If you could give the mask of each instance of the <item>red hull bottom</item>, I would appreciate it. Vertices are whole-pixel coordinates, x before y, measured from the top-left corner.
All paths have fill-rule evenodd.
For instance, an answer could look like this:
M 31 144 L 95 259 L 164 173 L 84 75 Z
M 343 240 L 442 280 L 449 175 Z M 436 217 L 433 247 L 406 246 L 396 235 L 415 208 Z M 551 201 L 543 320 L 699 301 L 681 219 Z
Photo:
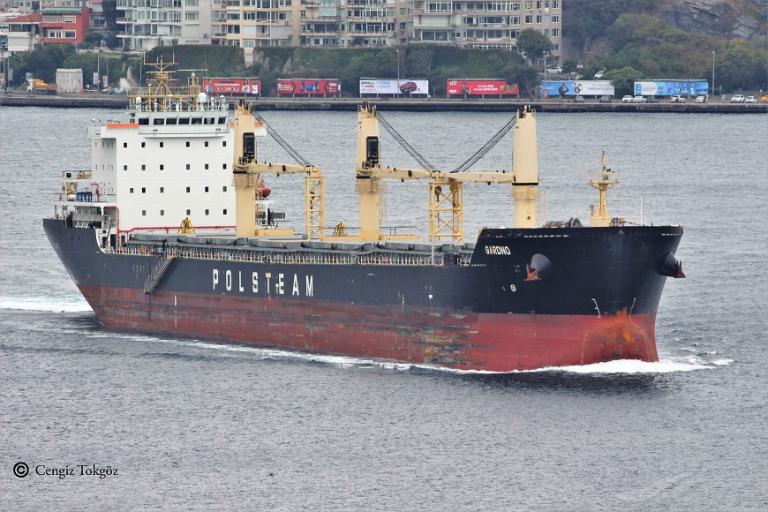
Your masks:
M 103 324 L 110 328 L 174 334 L 313 353 L 371 358 L 465 369 L 503 372 L 546 367 L 589 364 L 619 359 L 658 360 L 655 339 L 655 314 L 630 315 L 625 312 L 612 315 L 560 315 L 471 313 L 433 309 L 414 309 L 409 307 L 322 303 L 315 300 L 287 300 L 283 298 L 255 298 L 163 292 L 147 295 L 135 289 L 82 288 L 82 292 Z

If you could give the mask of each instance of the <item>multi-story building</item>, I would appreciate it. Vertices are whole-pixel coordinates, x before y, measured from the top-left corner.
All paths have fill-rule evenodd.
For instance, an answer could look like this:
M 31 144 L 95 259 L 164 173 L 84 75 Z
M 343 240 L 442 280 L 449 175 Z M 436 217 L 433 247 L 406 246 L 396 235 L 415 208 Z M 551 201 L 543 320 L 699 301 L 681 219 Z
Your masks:
M 407 43 L 412 31 L 411 12 L 412 0 L 227 0 L 225 44 L 243 47 L 248 62 L 254 48 L 276 46 L 346 47 L 369 47 L 384 46 Z
M 0 16 L 0 38 L 5 39 L 7 46 L 7 51 L 11 53 L 31 51 L 40 41 L 42 15 L 38 13 L 30 13 L 21 15 L 16 14 L 11 16 Z
M 117 9 L 124 13 L 117 21 L 119 28 L 118 38 L 122 40 L 124 48 L 132 50 L 150 50 L 157 46 L 170 46 L 180 44 L 211 44 L 213 39 L 213 2 L 209 0 L 117 0 Z
M 42 20 L 40 25 L 43 44 L 61 43 L 82 44 L 89 29 L 90 9 L 79 2 L 69 2 L 64 5 L 43 5 L 41 8 Z
M 452 45 L 467 48 L 488 48 L 515 49 L 517 36 L 521 30 L 528 28 L 538 30 L 549 37 L 554 47 L 548 59 L 555 62 L 559 59 L 562 34 L 562 0 L 515 0 L 493 1 L 459 0 L 448 1 L 440 0 L 414 0 L 413 25 L 413 36 L 411 42 L 422 43 Z
M 560 53 L 561 31 L 561 0 L 514 0 L 492 1 L 466 0 L 117 0 L 117 7 L 126 14 L 117 21 L 123 28 L 118 37 L 123 39 L 125 48 L 147 50 L 159 45 L 188 44 L 222 44 L 243 48 L 247 64 L 251 63 L 254 49 L 265 47 L 378 47 L 411 43 L 440 44 L 471 48 L 492 48 L 515 49 L 517 34 L 526 27 L 538 30 L 552 39 L 554 48 L 547 60 L 558 61 Z

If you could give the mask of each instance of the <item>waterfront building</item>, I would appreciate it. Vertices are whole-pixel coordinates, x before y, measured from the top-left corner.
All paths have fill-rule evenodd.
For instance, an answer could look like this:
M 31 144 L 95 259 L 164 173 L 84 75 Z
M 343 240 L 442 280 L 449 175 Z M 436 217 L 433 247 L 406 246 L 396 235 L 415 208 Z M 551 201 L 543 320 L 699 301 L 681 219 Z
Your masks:
M 537 30 L 549 37 L 553 44 L 553 50 L 548 57 L 548 62 L 553 63 L 559 60 L 562 37 L 562 0 L 516 0 L 494 1 L 460 0 L 447 1 L 441 0 L 413 0 L 413 31 L 411 43 L 451 45 L 464 48 L 499 49 L 516 50 L 516 38 L 520 31 L 529 28 Z
M 117 21 L 119 28 L 118 38 L 122 41 L 124 49 L 135 50 L 150 50 L 157 46 L 169 46 L 181 44 L 212 44 L 214 39 L 212 32 L 214 25 L 213 20 L 214 4 L 212 0 L 117 0 L 117 9 L 124 13 Z
M 90 9 L 84 0 L 50 0 L 41 4 L 40 12 L 42 16 L 41 31 L 42 43 L 47 44 L 65 43 L 72 44 L 83 44 L 90 27 Z
M 20 15 L 15 12 L 7 17 L 0 14 L 0 39 L 5 39 L 7 42 L 7 51 L 10 53 L 25 52 L 31 51 L 40 41 L 42 15 L 34 12 Z

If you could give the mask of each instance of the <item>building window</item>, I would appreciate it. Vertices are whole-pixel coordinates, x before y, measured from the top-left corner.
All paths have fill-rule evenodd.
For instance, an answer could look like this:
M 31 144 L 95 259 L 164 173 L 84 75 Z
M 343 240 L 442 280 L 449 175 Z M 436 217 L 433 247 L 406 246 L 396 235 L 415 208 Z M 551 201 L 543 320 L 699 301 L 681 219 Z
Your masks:
M 206 216 L 209 215 L 209 210 L 207 209 L 205 209 L 205 214 Z
M 206 193 L 209 192 L 209 188 L 207 185 L 204 189 L 204 190 Z
M 126 171 L 128 170 L 128 166 L 127 165 L 123 165 L 123 170 Z
M 164 193 L 164 187 L 160 187 L 160 193 Z
M 222 166 L 223 170 L 226 170 L 227 168 L 227 163 L 223 163 Z
M 164 210 L 161 209 L 160 212 L 160 216 L 164 216 Z
M 186 164 L 186 170 L 190 170 L 191 169 L 191 165 L 190 164 Z
M 191 215 L 191 210 L 189 209 L 186 210 L 186 214 L 187 216 Z
M 223 141 L 222 144 L 223 147 L 226 147 L 227 144 L 226 141 Z
M 142 216 L 146 216 L 146 210 L 142 210 Z
M 127 142 L 124 142 L 123 145 L 124 148 L 127 148 L 128 147 Z
M 162 148 L 164 147 L 164 142 L 160 141 L 162 142 L 159 142 L 159 147 Z
M 159 167 L 159 168 L 161 171 L 164 170 L 164 164 L 160 164 Z
M 187 146 L 185 147 L 190 147 L 190 141 L 186 141 L 185 145 Z
M 206 163 L 204 168 L 206 169 L 204 170 L 208 170 L 209 168 L 209 164 Z
M 142 164 L 141 166 L 141 170 L 143 171 L 146 170 L 146 164 Z
M 186 188 L 186 192 L 189 193 L 190 193 L 190 188 L 188 185 Z
M 227 192 L 227 186 L 223 186 L 222 189 L 223 192 Z
M 145 192 L 146 194 L 146 187 L 142 187 L 141 191 L 143 195 Z
M 209 145 L 208 141 L 205 141 L 204 144 L 205 147 L 208 147 Z
M 146 143 L 145 142 L 141 142 L 141 147 L 144 148 L 146 147 Z
M 134 189 L 132 186 L 129 190 L 129 191 L 132 195 L 134 193 Z

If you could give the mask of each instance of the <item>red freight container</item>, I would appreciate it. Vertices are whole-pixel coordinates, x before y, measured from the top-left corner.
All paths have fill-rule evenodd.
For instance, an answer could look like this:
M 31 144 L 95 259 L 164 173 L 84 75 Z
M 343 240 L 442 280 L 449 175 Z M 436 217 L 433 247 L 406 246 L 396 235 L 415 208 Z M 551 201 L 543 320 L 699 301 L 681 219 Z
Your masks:
M 246 95 L 259 96 L 261 89 L 261 81 L 254 78 L 212 78 L 203 80 L 203 91 L 210 95 Z
M 309 96 L 314 95 L 339 95 L 341 90 L 339 79 L 277 79 L 277 95 L 305 95 Z
M 509 84 L 504 80 L 488 80 L 473 79 L 469 80 L 446 80 L 446 97 L 457 96 L 519 96 L 519 86 L 517 83 L 513 84 Z

